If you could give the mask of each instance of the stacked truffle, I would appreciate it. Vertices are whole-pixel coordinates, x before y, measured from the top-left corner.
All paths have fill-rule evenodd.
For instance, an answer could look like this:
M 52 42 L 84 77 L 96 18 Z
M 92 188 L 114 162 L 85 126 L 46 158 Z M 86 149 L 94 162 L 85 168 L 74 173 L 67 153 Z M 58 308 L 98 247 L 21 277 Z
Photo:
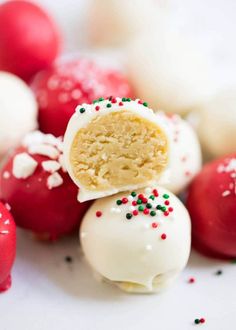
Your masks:
M 104 280 L 113 283 L 122 289 L 129 292 L 150 292 L 159 291 L 173 281 L 185 266 L 189 257 L 191 236 L 190 218 L 186 209 L 179 199 L 164 187 L 168 186 L 172 191 L 181 192 L 200 169 L 201 163 L 201 157 L 199 145 L 193 131 L 177 116 L 168 116 L 160 112 L 155 113 L 148 108 L 148 104 L 138 99 L 134 100 L 127 98 L 115 98 L 111 97 L 107 99 L 100 98 L 91 104 L 83 104 L 78 106 L 68 125 L 64 140 L 64 153 L 65 165 L 69 174 L 80 190 L 78 196 L 80 202 L 98 198 L 87 212 L 82 222 L 80 236 L 83 250 L 88 261 L 94 270 Z M 182 143 L 187 138 L 189 145 Z

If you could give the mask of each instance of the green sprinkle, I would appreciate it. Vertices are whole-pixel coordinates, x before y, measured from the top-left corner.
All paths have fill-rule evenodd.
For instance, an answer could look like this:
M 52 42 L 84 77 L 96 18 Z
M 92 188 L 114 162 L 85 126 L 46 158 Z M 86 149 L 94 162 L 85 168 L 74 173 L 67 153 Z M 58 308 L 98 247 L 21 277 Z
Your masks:
M 143 106 L 148 107 L 148 103 L 146 101 L 145 103 L 144 101 Z
M 112 106 L 109 102 L 106 106 L 107 108 L 111 108 Z
M 98 102 L 98 100 L 93 100 L 92 104 L 93 103 L 94 104 Z
M 127 101 L 127 99 L 123 97 L 122 100 L 123 102 Z
M 147 203 L 146 206 L 149 210 L 150 209 L 152 208 L 152 204 L 151 203 Z
M 80 108 L 80 110 L 79 110 L 81 114 L 85 112 L 85 108 Z
M 154 195 L 150 195 L 149 198 L 150 199 L 155 200 L 155 196 Z
M 153 209 L 150 213 L 151 216 L 155 216 L 156 214 L 156 213 Z
M 122 203 L 122 201 L 121 200 L 117 200 L 116 203 L 117 205 L 121 205 Z
M 126 100 L 127 102 L 131 102 L 131 98 L 127 98 Z
M 98 100 L 99 102 L 104 101 L 104 98 L 102 97 L 101 96 Z
M 156 208 L 158 210 L 162 210 L 162 206 L 161 205 L 157 205 Z
M 164 199 L 168 199 L 169 197 L 169 195 L 168 194 L 164 194 L 163 197 Z
M 164 213 L 166 211 L 166 207 L 164 206 L 162 206 L 161 209 Z
M 131 213 L 127 213 L 126 216 L 126 217 L 129 221 L 132 217 L 132 214 Z
M 133 191 L 132 193 L 131 191 L 131 196 L 134 197 L 136 197 L 137 193 Z
M 199 324 L 200 322 L 200 320 L 199 319 L 195 319 L 194 322 L 195 324 Z
M 144 206 L 140 205 L 138 208 L 139 211 L 143 211 L 144 210 Z
M 142 204 L 142 200 L 140 199 L 138 199 L 137 202 L 137 204 L 140 204 L 138 205 Z

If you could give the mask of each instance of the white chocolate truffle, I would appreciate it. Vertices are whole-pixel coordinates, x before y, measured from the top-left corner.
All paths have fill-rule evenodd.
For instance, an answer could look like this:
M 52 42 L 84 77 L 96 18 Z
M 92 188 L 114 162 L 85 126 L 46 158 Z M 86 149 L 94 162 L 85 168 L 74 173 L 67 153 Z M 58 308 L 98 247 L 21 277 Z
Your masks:
M 11 148 L 17 145 L 23 136 L 30 131 L 36 128 L 37 124 L 37 104 L 32 92 L 26 84 L 19 78 L 9 73 L 1 71 L 0 74 L 0 158 L 5 153 Z
M 183 191 L 188 185 L 192 180 L 196 174 L 200 171 L 202 164 L 202 160 L 201 149 L 199 141 L 197 135 L 194 130 L 187 121 L 183 119 L 179 116 L 175 114 L 169 115 L 159 112 L 158 115 L 162 114 L 166 122 L 169 126 L 171 134 L 172 144 L 173 147 L 171 161 L 169 165 L 169 177 L 166 183 L 162 185 L 173 193 L 177 194 Z
M 88 262 L 96 273 L 100 275 L 105 281 L 109 281 L 124 290 L 130 292 L 159 292 L 170 284 L 184 268 L 189 258 L 191 238 L 191 227 L 189 214 L 184 206 L 177 197 L 164 188 L 159 187 L 155 189 L 149 188 L 138 191 L 134 197 L 134 192 L 120 194 L 95 201 L 84 217 L 81 227 L 80 238 L 83 251 Z
M 116 46 L 123 45 L 138 34 L 144 30 L 149 31 L 156 21 L 160 19 L 160 8 L 159 3 L 162 1 L 144 0 L 146 1 L 140 0 L 93 0 L 91 2 L 88 20 L 89 39 L 91 44 L 98 46 Z
M 65 164 L 69 174 L 78 187 L 80 188 L 78 198 L 80 202 L 92 199 L 99 198 L 114 194 L 118 192 L 144 187 L 148 185 L 156 184 L 164 175 L 167 171 L 171 156 L 172 149 L 169 130 L 163 117 L 155 114 L 152 110 L 148 108 L 146 103 L 139 100 L 132 101 L 131 99 L 123 98 L 110 98 L 91 104 L 85 104 L 78 106 L 76 112 L 71 118 L 67 127 L 64 139 L 64 154 Z
M 202 143 L 203 149 L 208 155 L 216 157 L 225 155 L 236 152 L 236 90 L 230 89 L 221 92 L 204 104 L 195 110 L 199 113 L 200 119 L 198 129 L 199 136 Z
M 192 107 L 201 102 L 206 100 L 213 92 L 214 85 L 210 78 L 209 66 L 206 60 L 189 41 L 184 39 L 183 36 L 175 32 L 160 24 L 158 28 L 149 34 L 145 33 L 129 44 L 127 48 L 127 67 L 128 77 L 133 86 L 135 92 L 139 97 L 147 100 L 154 109 L 161 109 L 168 112 L 183 114 L 191 110 Z

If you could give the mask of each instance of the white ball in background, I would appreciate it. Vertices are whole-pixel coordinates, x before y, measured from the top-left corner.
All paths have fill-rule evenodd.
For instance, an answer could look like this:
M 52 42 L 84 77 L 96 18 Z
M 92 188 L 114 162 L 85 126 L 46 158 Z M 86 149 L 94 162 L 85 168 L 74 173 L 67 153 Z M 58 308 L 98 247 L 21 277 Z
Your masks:
M 193 106 L 203 101 L 213 93 L 214 87 L 206 58 L 200 53 L 195 48 L 193 44 L 182 36 L 170 29 L 165 24 L 157 23 L 150 34 L 145 33 L 129 44 L 126 55 L 127 61 L 128 78 L 133 85 L 136 95 L 146 101 L 155 109 L 162 109 L 165 111 L 182 114 L 189 112 Z
M 158 13 L 160 9 L 160 1 L 152 0 L 101 0 L 93 0 L 90 7 L 88 23 L 88 27 L 90 43 L 96 46 L 121 46 L 125 44 L 136 35 L 144 30 L 148 31 L 153 23 L 159 18 Z
M 37 126 L 37 104 L 33 94 L 28 86 L 19 78 L 13 75 L 6 72 L 1 71 L 0 74 L 0 158 L 11 148 L 17 145 L 23 136 L 28 132 L 36 128 Z
M 168 115 L 164 113 L 158 112 L 159 115 L 163 114 L 163 118 L 169 128 L 171 139 L 172 147 L 172 151 L 170 159 L 169 170 L 169 176 L 163 186 L 172 192 L 178 194 L 184 191 L 184 190 L 192 180 L 195 176 L 201 169 L 202 163 L 202 159 L 200 143 L 196 133 L 192 127 L 188 122 L 177 115 Z
M 200 114 L 200 118 L 198 128 L 199 137 L 203 147 L 204 151 L 210 156 L 217 157 L 236 152 L 236 89 L 228 89 L 220 92 L 209 100 L 197 108 L 196 111 Z

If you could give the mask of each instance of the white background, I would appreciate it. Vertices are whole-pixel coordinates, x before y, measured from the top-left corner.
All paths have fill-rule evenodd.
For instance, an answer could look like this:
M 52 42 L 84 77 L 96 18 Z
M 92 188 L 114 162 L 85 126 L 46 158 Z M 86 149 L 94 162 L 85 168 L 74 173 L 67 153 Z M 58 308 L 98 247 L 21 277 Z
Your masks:
M 213 330 L 231 330 L 236 329 L 235 315 L 236 311 L 236 265 L 225 262 L 205 258 L 195 253 L 191 256 L 188 266 L 175 285 L 168 291 L 160 295 L 127 295 L 108 285 L 98 283 L 94 280 L 90 271 L 77 247 L 77 237 L 66 239 L 52 245 L 34 241 L 29 235 L 19 232 L 16 264 L 13 271 L 13 285 L 11 290 L 4 294 L 0 295 L 0 330 L 116 330 L 170 330 L 186 330 L 195 328 Z M 230 85 L 236 82 L 235 60 L 236 56 L 235 38 L 236 32 L 236 1 L 232 0 L 174 0 L 169 0 L 167 6 L 170 16 L 170 23 L 187 35 L 194 39 L 199 48 L 212 61 L 215 76 L 219 84 Z M 65 51 L 80 51 L 87 46 L 86 34 L 86 15 L 89 1 L 83 0 L 42 0 L 37 1 L 49 9 L 61 26 L 65 39 Z M 205 317 L 207 322 L 203 325 L 194 325 L 193 320 L 199 317 Z M 73 264 L 66 264 L 63 258 L 67 255 L 73 256 Z M 196 283 L 188 284 L 188 280 L 190 276 L 196 277 Z M 220 277 L 214 274 L 218 269 L 222 269 L 223 273 Z

